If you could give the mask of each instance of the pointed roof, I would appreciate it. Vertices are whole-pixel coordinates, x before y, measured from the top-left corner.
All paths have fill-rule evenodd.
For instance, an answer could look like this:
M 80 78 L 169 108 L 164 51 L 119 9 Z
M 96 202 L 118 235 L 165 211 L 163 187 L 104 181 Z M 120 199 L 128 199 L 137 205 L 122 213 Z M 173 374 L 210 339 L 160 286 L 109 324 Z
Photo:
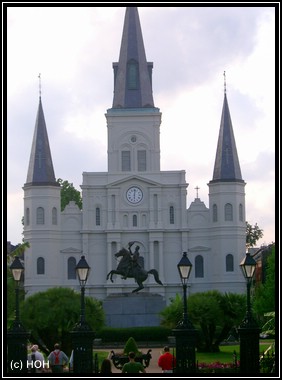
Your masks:
M 42 105 L 41 98 L 40 96 L 39 100 L 39 104 L 37 114 L 33 139 L 31 151 L 28 171 L 25 186 L 35 185 L 38 186 L 44 186 L 49 185 L 56 186 L 60 186 L 56 181 L 53 166 L 47 131 L 45 121 Z
M 126 10 L 119 59 L 119 63 L 113 63 L 114 75 L 114 95 L 112 108 L 139 108 L 148 107 L 153 108 L 154 104 L 152 90 L 152 73 L 153 63 L 146 61 L 145 51 L 139 17 L 137 7 L 127 7 Z
M 228 104 L 227 100 L 226 91 L 224 94 L 224 100 L 220 128 L 215 162 L 212 182 L 236 181 L 243 182 L 241 172 L 238 156 L 236 146 Z

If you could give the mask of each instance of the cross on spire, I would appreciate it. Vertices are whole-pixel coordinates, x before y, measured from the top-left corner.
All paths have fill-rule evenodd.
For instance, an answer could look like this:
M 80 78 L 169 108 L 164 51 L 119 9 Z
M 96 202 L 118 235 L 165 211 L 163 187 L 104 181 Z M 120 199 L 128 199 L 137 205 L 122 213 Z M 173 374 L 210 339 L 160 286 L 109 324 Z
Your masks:
M 226 75 L 225 70 L 223 74 L 224 78 L 224 94 L 226 94 Z
M 38 76 L 39 80 L 39 96 L 41 99 L 41 74 L 40 72 Z
M 198 196 L 198 190 L 201 189 L 197 186 L 195 187 L 196 191 L 196 198 L 200 198 Z

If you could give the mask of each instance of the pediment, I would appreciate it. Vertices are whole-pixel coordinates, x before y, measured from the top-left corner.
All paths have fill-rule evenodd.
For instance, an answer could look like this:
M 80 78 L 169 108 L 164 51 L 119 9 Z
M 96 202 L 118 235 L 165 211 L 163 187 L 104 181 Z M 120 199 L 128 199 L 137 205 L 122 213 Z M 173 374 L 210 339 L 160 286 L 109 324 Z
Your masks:
M 211 248 L 204 246 L 195 246 L 187 250 L 190 252 L 194 252 L 205 251 L 210 251 L 211 249 Z
M 161 183 L 136 175 L 132 175 L 118 180 L 108 184 L 107 187 L 107 188 L 121 185 L 128 182 L 133 181 L 139 181 L 145 184 L 152 186 L 156 186 L 158 187 L 162 185 Z
M 66 248 L 62 250 L 59 251 L 62 253 L 82 253 L 82 250 L 77 249 L 72 247 L 68 247 L 70 248 Z

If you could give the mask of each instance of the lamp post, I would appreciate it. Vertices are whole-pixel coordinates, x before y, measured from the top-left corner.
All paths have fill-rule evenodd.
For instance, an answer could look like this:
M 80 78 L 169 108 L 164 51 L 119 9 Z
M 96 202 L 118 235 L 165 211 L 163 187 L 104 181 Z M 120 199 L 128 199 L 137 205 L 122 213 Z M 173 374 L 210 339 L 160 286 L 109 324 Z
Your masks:
M 76 267 L 76 272 L 78 276 L 81 289 L 81 306 L 80 321 L 76 325 L 71 333 L 72 337 L 73 349 L 73 373 L 93 373 L 93 345 L 94 333 L 86 321 L 85 316 L 85 287 L 89 274 L 90 268 L 84 256 L 82 256 Z
M 27 340 L 30 336 L 30 333 L 26 331 L 24 327 L 20 321 L 19 312 L 19 289 L 21 277 L 24 271 L 24 267 L 21 262 L 18 256 L 16 256 L 13 262 L 10 266 L 14 280 L 16 284 L 15 289 L 15 318 L 11 326 L 8 331 L 7 335 L 8 351 L 8 372 L 15 373 L 28 373 L 27 362 Z
M 183 256 L 177 266 L 181 280 L 183 288 L 183 318 L 178 324 L 176 328 L 172 330 L 175 337 L 176 345 L 176 364 L 175 373 L 196 373 L 196 366 L 195 343 L 197 330 L 195 330 L 192 323 L 188 318 L 187 305 L 187 283 L 192 267 L 191 263 L 187 256 L 187 252 L 183 252 Z
M 253 277 L 255 272 L 256 266 L 256 261 L 251 257 L 249 252 L 247 252 L 246 255 L 240 264 L 243 274 L 246 280 L 247 288 L 247 307 L 246 314 L 238 330 L 240 339 L 240 372 L 243 373 L 253 373 L 251 374 L 259 373 L 259 335 L 261 330 L 253 316 L 251 307 L 250 294 L 250 290 Z

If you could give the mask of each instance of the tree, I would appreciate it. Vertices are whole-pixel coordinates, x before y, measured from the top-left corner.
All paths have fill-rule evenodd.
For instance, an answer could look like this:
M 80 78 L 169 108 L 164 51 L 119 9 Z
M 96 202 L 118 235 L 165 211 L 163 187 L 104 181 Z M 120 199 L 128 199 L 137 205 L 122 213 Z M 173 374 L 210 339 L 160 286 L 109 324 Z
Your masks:
M 196 293 L 189 296 L 187 301 L 188 311 L 188 317 L 199 332 L 197 347 L 199 351 L 214 352 L 219 350 L 219 344 L 228 337 L 231 329 L 238 326 L 244 317 L 245 311 L 246 299 L 245 295 L 230 293 L 223 294 L 216 290 Z M 183 312 L 183 302 L 181 302 L 181 298 L 178 294 L 175 299 L 171 300 L 171 304 L 160 313 L 163 318 L 162 325 L 167 327 L 174 328 L 181 319 Z
M 55 342 L 60 343 L 63 351 L 70 355 L 71 349 L 71 339 L 70 332 L 80 320 L 80 304 L 81 298 L 80 293 L 68 288 L 58 287 L 53 287 L 44 292 L 39 292 L 27 298 L 21 305 L 21 319 L 25 328 L 31 332 L 34 340 L 44 348 L 42 340 L 50 352 L 53 348 Z M 85 297 L 85 311 L 86 321 L 94 332 L 99 331 L 104 325 L 104 321 L 105 317 L 101 301 L 89 297 Z
M 82 208 L 82 200 L 81 193 L 77 190 L 74 188 L 73 184 L 68 182 L 67 180 L 63 180 L 60 178 L 56 181 L 60 184 L 61 188 L 61 211 L 63 211 L 66 206 L 70 201 L 74 201 L 81 210 Z
M 271 254 L 267 257 L 266 268 L 266 275 L 265 284 L 261 283 L 257 285 L 256 284 L 253 306 L 256 313 L 258 314 L 259 318 L 264 320 L 263 316 L 265 313 L 272 312 L 275 308 L 275 245 L 273 244 L 270 249 L 271 249 Z
M 249 247 L 253 247 L 259 239 L 263 237 L 263 230 L 258 227 L 257 223 L 253 226 L 246 221 L 246 246 Z
M 175 328 L 178 322 L 180 322 L 183 315 L 183 302 L 182 298 L 178 293 L 174 298 L 170 298 L 170 304 L 166 307 L 160 312 L 160 316 L 162 317 L 161 324 L 162 325 L 166 327 L 171 329 Z

